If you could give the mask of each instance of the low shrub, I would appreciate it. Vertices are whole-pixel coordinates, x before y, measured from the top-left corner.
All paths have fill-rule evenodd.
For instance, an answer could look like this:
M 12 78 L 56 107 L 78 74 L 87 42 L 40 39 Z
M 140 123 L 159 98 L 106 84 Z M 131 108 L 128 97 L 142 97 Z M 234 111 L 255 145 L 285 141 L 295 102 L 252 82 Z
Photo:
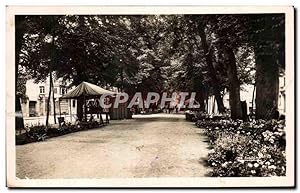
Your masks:
M 47 127 L 44 125 L 34 125 L 28 126 L 27 124 L 25 129 L 26 133 L 16 134 L 16 144 L 19 145 L 40 141 L 44 141 L 48 138 L 64 135 L 69 133 L 76 132 L 82 130 L 96 128 L 100 126 L 99 122 L 94 121 L 92 122 L 79 122 L 75 125 L 70 123 L 64 123 L 59 127 L 58 128 L 52 127 Z
M 185 112 L 186 118 L 186 120 L 196 122 L 198 120 L 212 120 L 210 121 L 215 120 L 213 121 L 220 120 L 228 119 L 230 118 L 230 114 L 226 113 L 219 115 L 214 115 L 199 111 L 195 111 L 189 110 Z

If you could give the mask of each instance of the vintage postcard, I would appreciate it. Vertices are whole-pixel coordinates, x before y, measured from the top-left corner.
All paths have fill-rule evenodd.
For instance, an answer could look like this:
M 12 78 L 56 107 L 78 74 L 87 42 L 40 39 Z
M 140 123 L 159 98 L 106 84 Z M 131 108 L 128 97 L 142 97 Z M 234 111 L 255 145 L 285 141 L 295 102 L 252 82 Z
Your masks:
M 6 47 L 6 102 L 7 187 L 108 187 L 112 188 L 135 187 L 290 187 L 295 187 L 295 146 L 294 27 L 294 8 L 289 6 L 103 6 L 7 6 Z

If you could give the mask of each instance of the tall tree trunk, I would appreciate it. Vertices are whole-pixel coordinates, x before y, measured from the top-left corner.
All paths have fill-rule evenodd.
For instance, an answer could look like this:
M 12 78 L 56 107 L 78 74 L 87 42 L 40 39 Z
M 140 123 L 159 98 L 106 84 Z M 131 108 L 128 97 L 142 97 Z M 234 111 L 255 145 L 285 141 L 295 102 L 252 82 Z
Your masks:
M 54 84 L 52 74 L 51 72 L 50 75 L 52 77 L 51 80 L 51 85 L 53 92 L 52 93 L 53 107 L 54 122 L 56 125 L 56 108 L 54 90 Z
M 254 100 L 256 88 L 256 85 L 254 84 L 252 96 L 252 103 L 251 101 L 252 105 L 252 110 L 254 110 Z
M 24 121 L 22 112 L 21 103 L 21 97 L 18 95 L 17 94 L 15 99 L 16 111 L 16 117 L 15 115 L 16 119 L 15 118 L 16 123 L 15 121 L 16 126 L 15 129 L 21 131 L 19 130 L 24 129 Z
M 208 89 L 206 89 L 206 96 L 205 96 L 205 100 L 206 100 L 206 111 L 207 113 L 209 112 L 209 92 Z M 207 88 L 207 87 L 206 87 Z
M 213 115 L 215 112 L 215 106 L 216 98 L 214 96 L 213 100 L 212 111 Z
M 48 82 L 50 82 L 49 91 L 47 104 L 47 108 L 46 121 L 46 127 L 48 127 L 49 121 L 50 107 L 50 103 L 52 88 L 51 84 L 52 80 L 52 74 L 51 76 L 52 72 L 50 72 L 50 78 L 49 76 L 50 81 Z
M 225 108 L 223 103 L 223 99 L 222 99 L 219 85 L 220 85 L 219 81 L 217 78 L 216 72 L 212 61 L 212 53 L 208 46 L 204 29 L 204 26 L 201 21 L 199 24 L 198 30 L 201 40 L 201 44 L 205 54 L 205 58 L 207 65 L 208 72 L 210 76 L 214 94 L 217 102 L 219 113 L 223 113 L 225 112 Z
M 285 59 L 284 55 L 285 41 L 284 28 L 285 30 L 284 14 L 280 15 L 282 16 L 269 14 L 263 17 L 259 16 L 251 17 L 250 21 L 249 26 L 251 30 L 251 41 L 253 44 L 256 62 L 256 107 L 256 111 L 255 111 L 257 119 L 268 119 L 275 118 L 278 114 L 278 105 L 279 83 L 279 67 L 285 67 L 284 63 Z M 263 31 L 261 27 L 261 26 L 263 26 Z
M 16 114 L 15 119 L 16 125 L 16 129 L 19 129 L 24 128 L 24 122 L 22 110 L 21 105 L 21 101 L 22 95 L 19 94 L 20 90 L 18 90 L 18 84 L 23 84 L 21 83 L 20 83 L 18 67 L 19 67 L 20 56 L 23 40 L 24 42 L 23 38 L 25 31 L 24 25 L 23 25 L 25 20 L 23 16 L 15 16 L 15 32 L 16 30 L 15 37 L 15 68 L 16 72 L 15 81 L 15 103 L 16 107 L 15 112 Z M 25 96 L 26 92 L 26 90 L 25 93 L 23 93 Z M 26 89 L 26 85 L 25 88 Z
M 203 92 L 201 92 L 199 93 L 199 97 L 198 101 L 200 105 L 200 110 L 201 112 L 205 112 L 205 97 Z
M 196 95 L 195 99 L 199 102 L 200 108 L 199 110 L 202 112 L 205 112 L 205 88 L 200 80 L 198 80 L 194 81 L 195 84 L 193 90 L 196 91 Z
M 51 59 L 52 67 L 55 68 L 57 64 L 57 55 L 55 53 L 56 48 L 55 47 L 55 33 L 52 32 L 53 36 L 52 34 L 51 50 Z M 54 84 L 52 74 L 53 73 L 51 70 L 50 75 L 50 87 L 52 87 L 52 93 L 53 109 L 53 114 L 54 122 L 56 125 L 56 109 L 54 91 Z M 53 20 L 55 19 L 53 18 L 52 18 Z
M 256 58 L 256 119 L 271 119 L 276 113 L 278 106 L 279 71 L 279 67 L 274 55 L 262 55 L 258 54 Z
M 236 61 L 235 56 L 233 51 L 231 47 L 226 46 L 225 49 L 226 57 L 227 55 L 226 61 L 227 75 L 228 79 L 229 97 L 229 101 L 231 114 L 231 118 L 234 119 L 242 119 L 243 117 L 241 104 L 240 99 L 240 85 L 239 80 L 237 74 Z

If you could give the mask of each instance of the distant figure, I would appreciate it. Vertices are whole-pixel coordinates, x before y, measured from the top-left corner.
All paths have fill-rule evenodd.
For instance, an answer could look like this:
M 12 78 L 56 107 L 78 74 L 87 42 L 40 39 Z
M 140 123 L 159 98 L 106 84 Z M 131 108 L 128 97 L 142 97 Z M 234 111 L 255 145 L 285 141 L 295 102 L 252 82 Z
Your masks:
M 173 108 L 170 104 L 169 107 L 169 114 L 173 112 Z
M 167 113 L 170 113 L 170 105 L 168 104 L 166 108 L 167 109 Z
M 91 115 L 89 121 L 89 122 L 93 122 L 94 121 L 94 117 L 95 116 Z

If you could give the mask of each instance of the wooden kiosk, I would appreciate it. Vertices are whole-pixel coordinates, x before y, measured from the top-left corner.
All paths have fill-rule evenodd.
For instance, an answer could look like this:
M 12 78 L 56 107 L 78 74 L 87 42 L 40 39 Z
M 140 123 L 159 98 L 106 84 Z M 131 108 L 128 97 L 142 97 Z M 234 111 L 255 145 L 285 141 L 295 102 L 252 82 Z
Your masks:
M 109 113 L 110 112 L 105 109 L 101 108 L 101 106 L 99 105 L 93 105 L 87 104 L 88 99 L 89 100 L 97 100 L 99 101 L 101 96 L 105 94 L 111 97 L 114 97 L 116 93 L 102 88 L 96 85 L 87 82 L 83 82 L 80 84 L 75 88 L 61 97 L 59 99 L 59 111 L 60 115 L 59 122 L 60 124 L 62 120 L 61 113 L 60 100 L 63 99 L 69 99 L 83 100 L 83 104 L 81 107 L 77 105 L 77 108 L 83 108 L 83 119 L 78 121 L 86 122 L 88 121 L 87 119 L 87 115 L 89 114 L 91 115 L 96 114 L 99 118 L 100 116 L 100 123 L 104 125 L 104 122 L 102 118 L 102 114 L 106 114 L 105 118 L 106 117 L 105 123 L 109 123 L 108 115 Z M 71 111 L 71 105 L 70 106 L 70 113 Z M 71 104 L 70 102 L 68 103 Z

